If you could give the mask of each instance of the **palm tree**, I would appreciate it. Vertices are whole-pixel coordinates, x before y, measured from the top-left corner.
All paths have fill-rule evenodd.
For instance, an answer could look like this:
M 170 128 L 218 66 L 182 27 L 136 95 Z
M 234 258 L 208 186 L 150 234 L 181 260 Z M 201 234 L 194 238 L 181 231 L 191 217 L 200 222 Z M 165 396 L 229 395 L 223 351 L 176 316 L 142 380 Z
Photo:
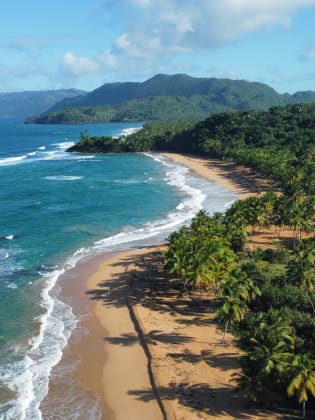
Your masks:
M 225 231 L 225 235 L 227 239 L 231 244 L 231 246 L 234 252 L 238 252 L 243 250 L 246 241 L 247 235 L 247 228 L 245 218 L 241 216 L 229 215 L 231 216 L 225 216 L 224 219 Z
M 273 191 L 267 191 L 269 192 L 265 193 L 261 200 L 265 211 L 266 217 L 267 222 L 269 226 L 273 223 L 275 207 L 277 202 L 277 196 L 275 192 Z
M 186 226 L 182 226 L 178 231 L 172 233 L 169 238 L 169 244 L 166 251 L 164 252 L 165 266 L 169 271 L 171 273 L 175 273 L 182 279 L 185 289 L 188 295 L 188 287 L 190 280 L 190 274 L 192 261 L 193 249 L 193 238 L 189 230 Z
M 224 330 L 224 334 L 221 341 L 223 343 L 225 342 L 226 334 L 228 329 L 229 323 L 234 321 L 239 322 L 242 320 L 245 314 L 247 307 L 244 301 L 239 298 L 230 296 L 226 296 L 224 300 L 224 304 L 223 305 L 218 312 L 219 319 L 221 319 L 225 324 Z
M 255 401 L 263 401 L 272 395 L 274 389 L 281 391 L 286 384 L 288 375 L 290 371 L 289 367 L 289 363 L 292 359 L 292 353 L 295 347 L 295 331 L 288 323 L 287 319 L 280 316 L 278 311 L 271 310 L 266 314 L 261 314 L 257 320 L 257 325 L 253 334 L 247 344 L 247 354 L 241 357 L 240 362 L 242 370 L 241 374 L 236 375 L 238 384 L 241 388 L 246 390 L 250 398 Z
M 309 394 L 315 397 L 315 360 L 308 354 L 299 354 L 294 357 L 292 362 L 293 374 L 289 384 L 287 388 L 287 392 L 289 396 L 296 395 L 298 402 L 302 403 L 302 407 L 303 417 L 305 417 L 305 405 Z
M 220 292 L 221 297 L 230 296 L 238 297 L 247 303 L 255 300 L 257 296 L 261 296 L 261 291 L 255 283 L 254 280 L 249 277 L 246 272 L 239 267 L 236 267 L 230 274 L 222 286 L 222 290 Z
M 311 295 L 315 287 L 315 247 L 313 241 L 309 240 L 305 240 L 300 242 L 296 250 L 295 256 L 289 264 L 288 269 L 288 277 L 292 279 L 295 284 L 303 290 L 304 290 L 311 303 L 314 314 L 315 312 L 315 306 L 313 301 Z

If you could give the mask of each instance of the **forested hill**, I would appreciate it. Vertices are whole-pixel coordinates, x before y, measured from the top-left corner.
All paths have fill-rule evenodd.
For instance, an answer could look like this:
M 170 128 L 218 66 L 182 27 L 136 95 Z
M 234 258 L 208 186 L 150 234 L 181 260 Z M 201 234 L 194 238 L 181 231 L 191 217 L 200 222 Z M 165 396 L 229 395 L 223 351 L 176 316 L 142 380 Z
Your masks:
M 50 111 L 76 107 L 115 105 L 132 100 L 136 100 L 145 98 L 158 96 L 184 97 L 189 98 L 195 95 L 207 96 L 208 100 L 219 105 L 230 107 L 234 106 L 240 109 L 256 108 L 259 102 L 262 108 L 267 108 L 273 105 L 286 104 L 290 101 L 290 95 L 280 95 L 273 89 L 267 85 L 259 83 L 253 83 L 242 80 L 236 80 L 209 78 L 195 78 L 184 74 L 172 75 L 167 75 L 159 74 L 141 83 L 137 82 L 111 83 L 105 84 L 88 94 L 77 98 L 73 98 L 64 102 L 62 101 L 53 106 Z M 315 92 L 313 100 L 315 101 Z
M 235 162 L 253 168 L 263 175 L 276 181 L 289 190 L 299 184 L 299 188 L 303 189 L 309 193 L 315 195 L 315 104 L 297 104 L 283 107 L 274 107 L 267 111 L 230 111 L 214 115 L 196 124 L 188 123 L 170 123 L 148 124 L 140 131 L 130 136 L 117 139 L 105 137 L 89 137 L 83 134 L 81 140 L 69 151 L 90 152 L 106 152 L 171 151 L 181 153 L 197 154 Z
M 85 92 L 75 89 L 61 89 L 57 90 L 37 91 L 12 92 L 8 93 L 0 93 L 0 118 L 19 118 L 23 119 L 33 115 L 42 113 L 46 111 L 56 103 L 65 98 L 77 97 L 79 94 L 83 95 Z
M 209 78 L 195 78 L 184 74 L 172 75 L 159 74 L 142 83 L 133 82 L 105 84 L 92 92 L 83 96 L 63 100 L 56 104 L 44 115 L 26 121 L 33 123 L 50 123 L 54 124 L 63 123 L 87 123 L 111 121 L 137 121 L 187 119 L 201 120 L 212 114 L 230 109 L 241 110 L 253 109 L 260 110 L 265 110 L 273 106 L 300 102 L 315 103 L 315 92 L 298 92 L 294 95 L 280 94 L 266 84 L 237 80 Z

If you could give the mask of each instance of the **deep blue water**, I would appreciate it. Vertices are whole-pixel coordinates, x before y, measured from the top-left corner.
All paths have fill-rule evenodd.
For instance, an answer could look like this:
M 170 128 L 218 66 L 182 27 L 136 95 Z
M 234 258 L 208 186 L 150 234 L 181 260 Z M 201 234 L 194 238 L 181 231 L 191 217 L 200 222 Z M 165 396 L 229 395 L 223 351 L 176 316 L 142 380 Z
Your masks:
M 102 252 L 161 241 L 180 224 L 187 222 L 202 206 L 210 212 L 223 210 L 226 205 L 235 199 L 235 195 L 223 188 L 191 176 L 186 168 L 176 165 L 159 155 L 131 154 L 85 155 L 66 153 L 66 148 L 79 139 L 81 131 L 87 131 L 91 135 L 118 135 L 141 126 L 137 124 L 60 125 L 56 126 L 23 125 L 15 121 L 0 121 L 0 370 L 0 419 L 41 419 L 40 403 L 47 393 L 51 369 L 60 359 L 64 348 L 77 322 L 70 306 L 60 301 L 53 290 L 60 273 L 74 265 L 79 259 Z

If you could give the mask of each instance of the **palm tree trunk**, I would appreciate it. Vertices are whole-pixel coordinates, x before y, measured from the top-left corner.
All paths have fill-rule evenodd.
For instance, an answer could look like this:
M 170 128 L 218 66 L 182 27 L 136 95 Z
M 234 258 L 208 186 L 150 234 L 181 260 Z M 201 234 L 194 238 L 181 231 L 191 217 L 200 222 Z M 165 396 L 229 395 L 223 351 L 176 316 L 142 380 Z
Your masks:
M 306 292 L 305 290 L 306 294 L 309 299 L 310 300 L 313 311 L 315 314 L 315 309 L 314 304 L 312 298 L 306 289 Z
M 229 323 L 229 321 L 227 321 L 225 325 L 224 333 L 223 337 L 221 341 L 223 344 L 225 341 L 225 339 Z
M 184 289 L 186 293 L 186 297 L 188 301 L 189 299 L 190 296 L 189 295 L 189 290 L 187 285 L 185 281 L 184 282 Z
M 306 414 L 305 405 L 305 400 L 303 400 L 302 405 L 302 414 L 304 418 Z

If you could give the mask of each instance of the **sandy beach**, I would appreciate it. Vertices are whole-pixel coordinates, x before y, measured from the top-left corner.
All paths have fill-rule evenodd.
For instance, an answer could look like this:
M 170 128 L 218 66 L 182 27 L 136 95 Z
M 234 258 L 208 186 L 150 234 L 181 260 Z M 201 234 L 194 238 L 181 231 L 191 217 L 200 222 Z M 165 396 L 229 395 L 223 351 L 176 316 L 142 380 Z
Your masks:
M 98 256 L 86 262 L 79 263 L 75 268 L 64 274 L 61 280 L 61 295 L 83 308 L 90 315 L 81 323 L 87 334 L 69 347 L 68 352 L 75 354 L 79 361 L 75 374 L 77 380 L 87 389 L 99 397 L 103 411 L 103 418 L 109 420 L 174 419 L 179 420 L 202 419 L 272 419 L 281 418 L 270 412 L 260 412 L 247 408 L 245 398 L 233 392 L 232 374 L 238 371 L 237 359 L 240 351 L 233 343 L 233 336 L 228 336 L 228 345 L 221 345 L 222 331 L 217 328 L 214 318 L 215 309 L 207 297 L 188 299 L 184 293 L 180 281 L 163 271 L 162 245 L 149 248 L 135 249 L 110 255 Z M 174 154 L 165 154 L 169 159 L 186 166 L 200 176 L 236 192 L 240 198 L 265 191 L 269 186 L 265 180 L 260 180 L 251 172 L 242 168 L 212 160 Z

